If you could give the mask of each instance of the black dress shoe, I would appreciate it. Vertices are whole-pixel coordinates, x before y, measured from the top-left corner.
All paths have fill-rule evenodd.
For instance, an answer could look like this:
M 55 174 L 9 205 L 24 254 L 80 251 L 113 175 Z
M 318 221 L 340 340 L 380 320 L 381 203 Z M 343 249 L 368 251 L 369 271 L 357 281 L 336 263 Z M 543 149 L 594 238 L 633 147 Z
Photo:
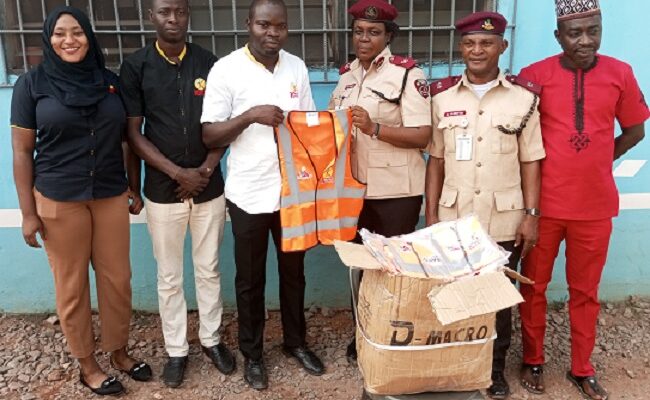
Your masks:
M 508 398 L 510 394 L 510 389 L 503 372 L 492 372 L 492 385 L 487 389 L 487 393 L 490 398 L 500 400 Z
M 175 388 L 181 385 L 184 378 L 184 374 L 187 362 L 188 356 L 182 357 L 170 357 L 164 367 L 162 377 L 164 382 L 168 387 Z
M 347 347 L 346 352 L 346 356 L 347 360 L 350 365 L 356 365 L 357 361 L 357 359 L 356 338 L 353 338 L 351 342 Z
M 232 353 L 223 343 L 220 343 L 211 347 L 206 347 L 202 346 L 203 353 L 207 355 L 211 360 L 217 369 L 221 372 L 226 375 L 231 374 L 235 369 L 236 363 Z
M 94 393 L 101 396 L 108 395 L 118 395 L 124 392 L 124 388 L 122 384 L 114 377 L 110 376 L 102 382 L 99 388 L 94 388 L 89 385 L 85 380 L 82 373 L 79 377 L 80 383 L 90 389 Z
M 309 374 L 317 376 L 323 375 L 325 371 L 325 367 L 319 358 L 311 351 L 307 347 L 301 346 L 293 347 L 283 346 L 283 350 L 284 354 L 290 357 L 294 357 L 301 363 L 303 367 Z
M 268 388 L 268 379 L 265 367 L 262 359 L 258 360 L 253 360 L 246 358 L 244 362 L 245 371 L 244 372 L 244 379 L 253 389 L 258 390 L 262 390 Z
M 118 368 L 111 357 L 109 360 L 111 367 L 121 372 L 125 373 L 134 380 L 142 382 L 150 381 L 153 375 L 151 367 L 147 363 L 143 362 L 137 362 L 128 370 L 123 370 Z

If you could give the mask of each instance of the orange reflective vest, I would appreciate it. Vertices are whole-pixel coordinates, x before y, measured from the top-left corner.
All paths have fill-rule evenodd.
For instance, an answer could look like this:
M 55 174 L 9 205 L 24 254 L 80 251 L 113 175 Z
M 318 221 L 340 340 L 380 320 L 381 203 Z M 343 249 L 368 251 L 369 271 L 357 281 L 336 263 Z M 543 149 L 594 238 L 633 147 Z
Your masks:
M 358 218 L 362 208 L 366 186 L 355 180 L 351 173 L 350 161 L 351 131 L 351 115 L 348 109 L 335 111 L 312 112 L 294 111 L 286 113 L 283 123 L 275 129 L 282 180 L 280 211 L 282 230 L 282 251 L 303 251 L 320 243 L 330 245 L 335 240 L 351 241 L 356 235 Z

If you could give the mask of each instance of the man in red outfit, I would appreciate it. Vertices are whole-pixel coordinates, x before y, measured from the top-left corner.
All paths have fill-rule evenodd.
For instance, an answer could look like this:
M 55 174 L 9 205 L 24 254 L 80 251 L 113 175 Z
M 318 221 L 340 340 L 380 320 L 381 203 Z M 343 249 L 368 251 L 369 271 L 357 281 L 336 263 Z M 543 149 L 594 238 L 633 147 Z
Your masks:
M 566 273 L 569 292 L 572 362 L 567 377 L 588 399 L 605 400 L 608 394 L 598 382 L 590 358 L 595 343 L 597 318 L 599 313 L 598 286 L 606 259 L 613 218 L 618 214 L 618 194 L 612 173 L 612 163 L 644 138 L 644 123 L 650 113 L 630 66 L 624 62 L 596 53 L 600 46 L 602 28 L 600 11 L 597 0 L 556 0 L 558 22 L 555 36 L 564 52 L 531 65 L 521 71 L 519 75 L 542 86 L 540 107 L 542 135 L 547 156 L 541 165 L 541 182 L 539 238 L 536 246 L 523 261 L 522 273 L 535 281 L 535 285 L 523 285 L 521 291 L 525 301 L 520 307 L 523 341 L 523 366 L 521 372 L 521 384 L 532 393 L 544 393 L 542 366 L 544 362 L 543 344 L 545 331 L 547 301 L 545 295 L 560 244 L 564 240 L 566 244 Z M 614 120 L 620 124 L 622 134 L 614 136 Z

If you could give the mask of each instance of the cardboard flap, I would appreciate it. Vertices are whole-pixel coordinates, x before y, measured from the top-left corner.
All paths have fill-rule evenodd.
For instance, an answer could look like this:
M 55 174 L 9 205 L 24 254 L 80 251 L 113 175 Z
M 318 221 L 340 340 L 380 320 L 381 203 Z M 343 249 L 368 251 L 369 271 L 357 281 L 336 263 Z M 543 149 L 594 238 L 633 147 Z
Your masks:
M 441 324 L 445 325 L 472 317 L 498 311 L 523 302 L 520 293 L 504 274 L 500 272 L 494 272 L 476 276 L 472 278 L 457 281 L 431 291 L 428 295 L 434 312 Z
M 513 270 L 506 267 L 503 267 L 503 272 L 509 277 L 523 284 L 533 284 L 536 283 L 532 280 L 524 276 Z
M 382 266 L 372 255 L 366 248 L 364 245 L 336 240 L 334 242 L 334 246 L 343 264 L 350 268 L 369 270 L 381 270 Z

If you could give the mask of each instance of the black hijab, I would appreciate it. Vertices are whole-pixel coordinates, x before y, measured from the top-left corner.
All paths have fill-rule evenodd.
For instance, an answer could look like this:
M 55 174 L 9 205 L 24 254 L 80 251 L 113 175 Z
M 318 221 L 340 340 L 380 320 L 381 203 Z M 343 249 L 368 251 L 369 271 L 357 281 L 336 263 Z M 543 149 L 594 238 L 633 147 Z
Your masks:
M 108 84 L 104 78 L 105 61 L 88 18 L 82 11 L 76 8 L 67 6 L 61 6 L 52 11 L 45 20 L 42 35 L 44 60 L 41 66 L 53 91 L 56 98 L 66 106 L 88 108 L 94 109 L 96 104 L 102 100 L 108 93 Z M 62 14 L 69 14 L 76 19 L 83 30 L 88 40 L 89 48 L 85 57 L 81 62 L 71 63 L 63 61 L 55 52 L 50 42 L 57 21 Z

